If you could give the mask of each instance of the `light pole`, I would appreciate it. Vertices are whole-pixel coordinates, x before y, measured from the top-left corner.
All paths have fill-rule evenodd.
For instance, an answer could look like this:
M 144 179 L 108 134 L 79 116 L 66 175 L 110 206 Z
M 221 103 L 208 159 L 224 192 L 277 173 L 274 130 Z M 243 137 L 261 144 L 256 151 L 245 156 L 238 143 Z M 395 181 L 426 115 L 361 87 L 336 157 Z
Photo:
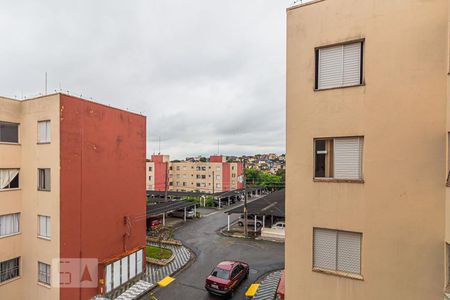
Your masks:
M 244 195 L 244 235 L 247 239 L 248 235 L 248 230 L 247 225 L 248 227 L 248 223 L 247 216 L 248 218 L 247 205 L 247 195 L 246 184 L 245 169 L 246 163 L 244 157 L 243 166 L 243 177 Z

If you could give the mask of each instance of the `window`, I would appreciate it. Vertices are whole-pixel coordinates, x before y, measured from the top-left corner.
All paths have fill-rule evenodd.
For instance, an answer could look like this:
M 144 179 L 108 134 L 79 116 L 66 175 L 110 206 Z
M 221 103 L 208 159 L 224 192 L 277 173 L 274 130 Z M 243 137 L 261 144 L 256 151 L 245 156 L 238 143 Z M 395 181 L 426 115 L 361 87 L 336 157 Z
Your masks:
M 18 131 L 19 125 L 18 123 L 3 122 L 0 121 L 0 142 L 3 143 L 18 143 L 19 139 L 18 140 L 19 129 Z
M 152 167 L 150 167 L 147 169 L 151 172 L 152 171 Z
M 236 176 L 236 174 L 234 173 L 232 173 L 232 178 L 235 178 Z
M 220 180 L 220 175 L 216 175 L 216 179 L 219 180 Z
M 202 175 L 201 177 L 202 179 L 206 179 L 206 175 Z
M 363 42 L 353 42 L 355 43 L 350 43 L 316 49 L 316 76 L 315 89 L 322 89 L 360 85 L 363 81 Z
M 216 188 L 220 188 L 220 183 L 216 183 Z
M 51 221 L 49 216 L 45 216 L 39 215 L 38 218 L 38 224 L 39 228 L 38 233 L 38 237 L 49 239 L 51 236 Z
M 0 215 L 0 237 L 17 234 L 20 232 L 20 213 L 15 213 L 13 214 Z
M 152 176 L 148 176 L 148 180 L 151 181 L 152 180 Z
M 196 183 L 196 186 L 199 187 L 200 187 L 200 183 Z
M 313 264 L 314 268 L 318 268 L 323 269 L 343 272 L 357 274 L 361 274 L 361 246 L 362 234 L 360 233 L 334 230 L 314 228 L 313 234 L 314 242 Z
M 138 275 L 142 272 L 143 251 L 139 250 L 114 262 L 105 266 L 105 281 L 106 293 L 132 279 Z
M 362 161 L 363 137 L 350 137 L 348 138 L 344 138 L 316 139 L 314 142 L 315 157 L 314 178 L 329 178 L 349 180 L 362 180 Z
M 50 191 L 50 184 L 51 180 L 50 175 L 50 169 L 48 168 L 42 168 L 38 169 L 38 190 L 43 191 Z
M 176 170 L 180 170 L 180 166 L 178 166 L 177 165 Z
M 0 283 L 4 282 L 17 277 L 20 275 L 20 259 L 18 256 L 17 258 L 11 259 L 6 261 L 0 262 Z
M 49 264 L 41 263 L 43 262 L 38 262 L 38 281 L 41 283 L 48 285 L 50 285 L 51 267 Z
M 50 143 L 51 141 L 51 124 L 49 120 L 45 120 L 47 121 L 39 121 L 38 124 L 38 143 Z
M 11 189 L 19 188 L 19 169 L 0 169 L 0 190 Z

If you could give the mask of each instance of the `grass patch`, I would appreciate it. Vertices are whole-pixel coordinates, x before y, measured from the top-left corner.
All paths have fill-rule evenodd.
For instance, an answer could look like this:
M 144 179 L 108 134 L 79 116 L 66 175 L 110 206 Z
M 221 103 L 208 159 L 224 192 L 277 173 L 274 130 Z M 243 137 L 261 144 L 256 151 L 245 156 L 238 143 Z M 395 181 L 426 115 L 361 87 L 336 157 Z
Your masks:
M 167 259 L 171 257 L 172 256 L 172 252 L 170 249 L 162 248 L 154 246 L 146 246 L 146 256 L 150 258 L 157 259 Z

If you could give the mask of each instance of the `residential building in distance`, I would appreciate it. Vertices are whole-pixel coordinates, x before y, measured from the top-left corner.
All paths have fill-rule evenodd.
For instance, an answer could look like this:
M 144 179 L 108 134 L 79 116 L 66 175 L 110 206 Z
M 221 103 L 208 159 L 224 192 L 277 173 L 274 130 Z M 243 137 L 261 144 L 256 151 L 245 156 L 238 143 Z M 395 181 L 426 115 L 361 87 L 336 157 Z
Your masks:
M 237 158 L 241 161 L 246 161 L 246 168 L 250 169 L 254 169 L 268 173 L 273 174 L 277 174 L 281 170 L 285 170 L 285 154 L 278 155 L 273 153 L 268 153 L 270 154 L 265 154 L 247 155 Z
M 196 191 L 210 193 L 223 192 L 243 188 L 243 184 L 241 178 L 243 174 L 243 165 L 239 162 L 227 162 L 226 157 L 220 155 L 210 156 L 209 161 L 175 161 L 169 162 L 169 155 L 152 155 L 151 160 L 147 160 L 147 190 L 164 191 L 166 187 L 171 191 Z
M 144 264 L 146 197 L 144 185 L 146 142 L 146 117 L 67 95 L 59 93 L 21 101 L 0 97 L 0 298 L 9 300 L 30 299 L 89 299 L 98 294 L 105 294 L 135 278 L 144 271 Z
M 448 299 L 444 292 L 449 292 L 450 193 L 445 180 L 449 171 L 448 160 L 450 121 L 448 101 L 449 46 L 449 0 L 427 1 L 418 0 L 394 1 L 316 0 L 291 7 L 287 11 L 287 159 L 286 295 L 286 299 L 387 300 L 437 300 Z

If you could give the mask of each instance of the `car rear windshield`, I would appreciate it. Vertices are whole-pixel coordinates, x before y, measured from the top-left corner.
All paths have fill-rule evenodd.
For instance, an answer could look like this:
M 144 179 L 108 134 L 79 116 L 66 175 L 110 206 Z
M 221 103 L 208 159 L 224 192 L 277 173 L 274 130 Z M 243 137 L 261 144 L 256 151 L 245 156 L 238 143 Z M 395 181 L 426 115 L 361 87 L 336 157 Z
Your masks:
M 219 268 L 215 268 L 212 273 L 211 275 L 218 278 L 225 279 L 229 279 L 229 272 L 230 271 Z

